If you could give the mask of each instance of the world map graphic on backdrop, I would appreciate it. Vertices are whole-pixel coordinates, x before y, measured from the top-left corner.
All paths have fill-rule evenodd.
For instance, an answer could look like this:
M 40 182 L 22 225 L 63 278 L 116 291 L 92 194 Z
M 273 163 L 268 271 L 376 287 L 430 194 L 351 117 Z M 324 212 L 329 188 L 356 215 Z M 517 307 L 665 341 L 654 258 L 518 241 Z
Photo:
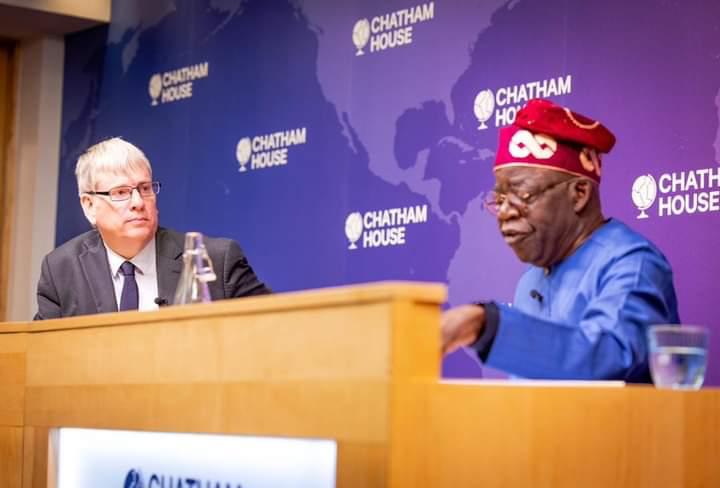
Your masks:
M 515 112 L 530 96 L 545 96 L 599 118 L 618 134 L 619 145 L 605 161 L 603 190 L 606 213 L 620 218 L 655 241 L 674 265 L 683 319 L 714 325 L 710 302 L 719 290 L 712 277 L 719 271 L 711 249 L 720 241 L 716 215 L 709 211 L 661 216 L 656 208 L 648 219 L 640 221 L 630 192 L 637 177 L 717 167 L 720 142 L 718 130 L 720 30 L 703 1 L 671 5 L 647 0 L 571 3 L 564 1 L 358 1 L 212 0 L 208 2 L 113 2 L 112 24 L 67 38 L 57 244 L 89 228 L 78 206 L 73 171 L 77 156 L 90 145 L 106 137 L 120 135 L 145 150 L 163 187 L 159 202 L 162 226 L 236 238 L 261 276 L 278 292 L 389 279 L 447 282 L 450 305 L 483 299 L 511 300 L 515 282 L 524 269 L 502 242 L 494 219 L 482 209 L 481 199 L 493 184 L 492 168 L 498 128 L 511 122 Z M 481 370 L 471 358 L 459 353 L 446 360 L 444 373 L 449 376 L 477 376 Z M 711 367 L 708 381 L 720 383 L 720 372 Z M 668 236 L 668 229 L 684 238 L 682 245 Z

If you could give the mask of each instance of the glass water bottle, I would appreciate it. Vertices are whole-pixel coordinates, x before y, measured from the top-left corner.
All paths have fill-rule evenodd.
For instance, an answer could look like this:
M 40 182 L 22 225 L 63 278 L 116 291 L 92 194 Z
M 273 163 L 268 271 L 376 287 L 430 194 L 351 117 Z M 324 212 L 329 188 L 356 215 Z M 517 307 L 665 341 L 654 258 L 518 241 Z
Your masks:
M 198 232 L 187 232 L 185 239 L 185 248 L 183 254 L 183 269 L 174 298 L 173 304 L 206 303 L 211 301 L 208 283 L 214 281 L 216 277 L 211 260 L 205 247 L 202 234 Z

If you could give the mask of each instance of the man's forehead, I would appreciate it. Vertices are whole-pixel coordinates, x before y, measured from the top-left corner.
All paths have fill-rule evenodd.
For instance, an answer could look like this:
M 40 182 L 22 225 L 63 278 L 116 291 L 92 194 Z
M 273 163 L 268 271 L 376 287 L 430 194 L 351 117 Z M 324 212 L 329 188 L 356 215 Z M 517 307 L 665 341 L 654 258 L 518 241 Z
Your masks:
M 506 167 L 498 168 L 495 172 L 496 185 L 510 185 L 515 186 L 523 183 L 536 182 L 540 182 L 553 177 L 556 172 L 545 168 L 538 168 L 526 166 L 517 166 L 513 167 Z
M 106 170 L 98 172 L 95 176 L 96 181 L 101 182 L 120 182 L 120 184 L 125 181 L 129 182 L 140 181 L 149 181 L 150 175 L 146 168 L 125 168 L 121 170 L 110 171 Z

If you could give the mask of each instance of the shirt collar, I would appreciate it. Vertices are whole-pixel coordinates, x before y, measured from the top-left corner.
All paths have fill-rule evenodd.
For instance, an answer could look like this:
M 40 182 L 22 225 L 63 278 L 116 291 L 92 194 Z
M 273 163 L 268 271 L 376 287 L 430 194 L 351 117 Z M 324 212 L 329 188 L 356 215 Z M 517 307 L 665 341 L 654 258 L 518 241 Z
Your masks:
M 125 261 L 129 261 L 135 266 L 137 271 L 141 274 L 147 274 L 152 268 L 153 260 L 155 260 L 156 254 L 156 242 L 154 236 L 149 243 L 134 257 L 130 259 L 125 259 L 110 248 L 103 242 L 106 250 L 112 276 L 114 277 L 118 274 L 120 267 Z

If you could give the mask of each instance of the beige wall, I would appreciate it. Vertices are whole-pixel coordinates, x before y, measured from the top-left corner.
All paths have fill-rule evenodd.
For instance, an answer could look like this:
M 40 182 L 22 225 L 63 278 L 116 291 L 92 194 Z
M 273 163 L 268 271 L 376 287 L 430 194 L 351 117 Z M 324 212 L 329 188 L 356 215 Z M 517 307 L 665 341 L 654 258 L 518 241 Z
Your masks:
M 54 247 L 59 163 L 64 51 L 64 39 L 46 37 L 20 43 L 18 57 L 14 146 L 15 166 L 15 198 L 12 218 L 14 223 L 10 243 L 10 255 L 7 320 L 30 320 L 36 311 L 35 288 L 40 272 L 42 257 Z

